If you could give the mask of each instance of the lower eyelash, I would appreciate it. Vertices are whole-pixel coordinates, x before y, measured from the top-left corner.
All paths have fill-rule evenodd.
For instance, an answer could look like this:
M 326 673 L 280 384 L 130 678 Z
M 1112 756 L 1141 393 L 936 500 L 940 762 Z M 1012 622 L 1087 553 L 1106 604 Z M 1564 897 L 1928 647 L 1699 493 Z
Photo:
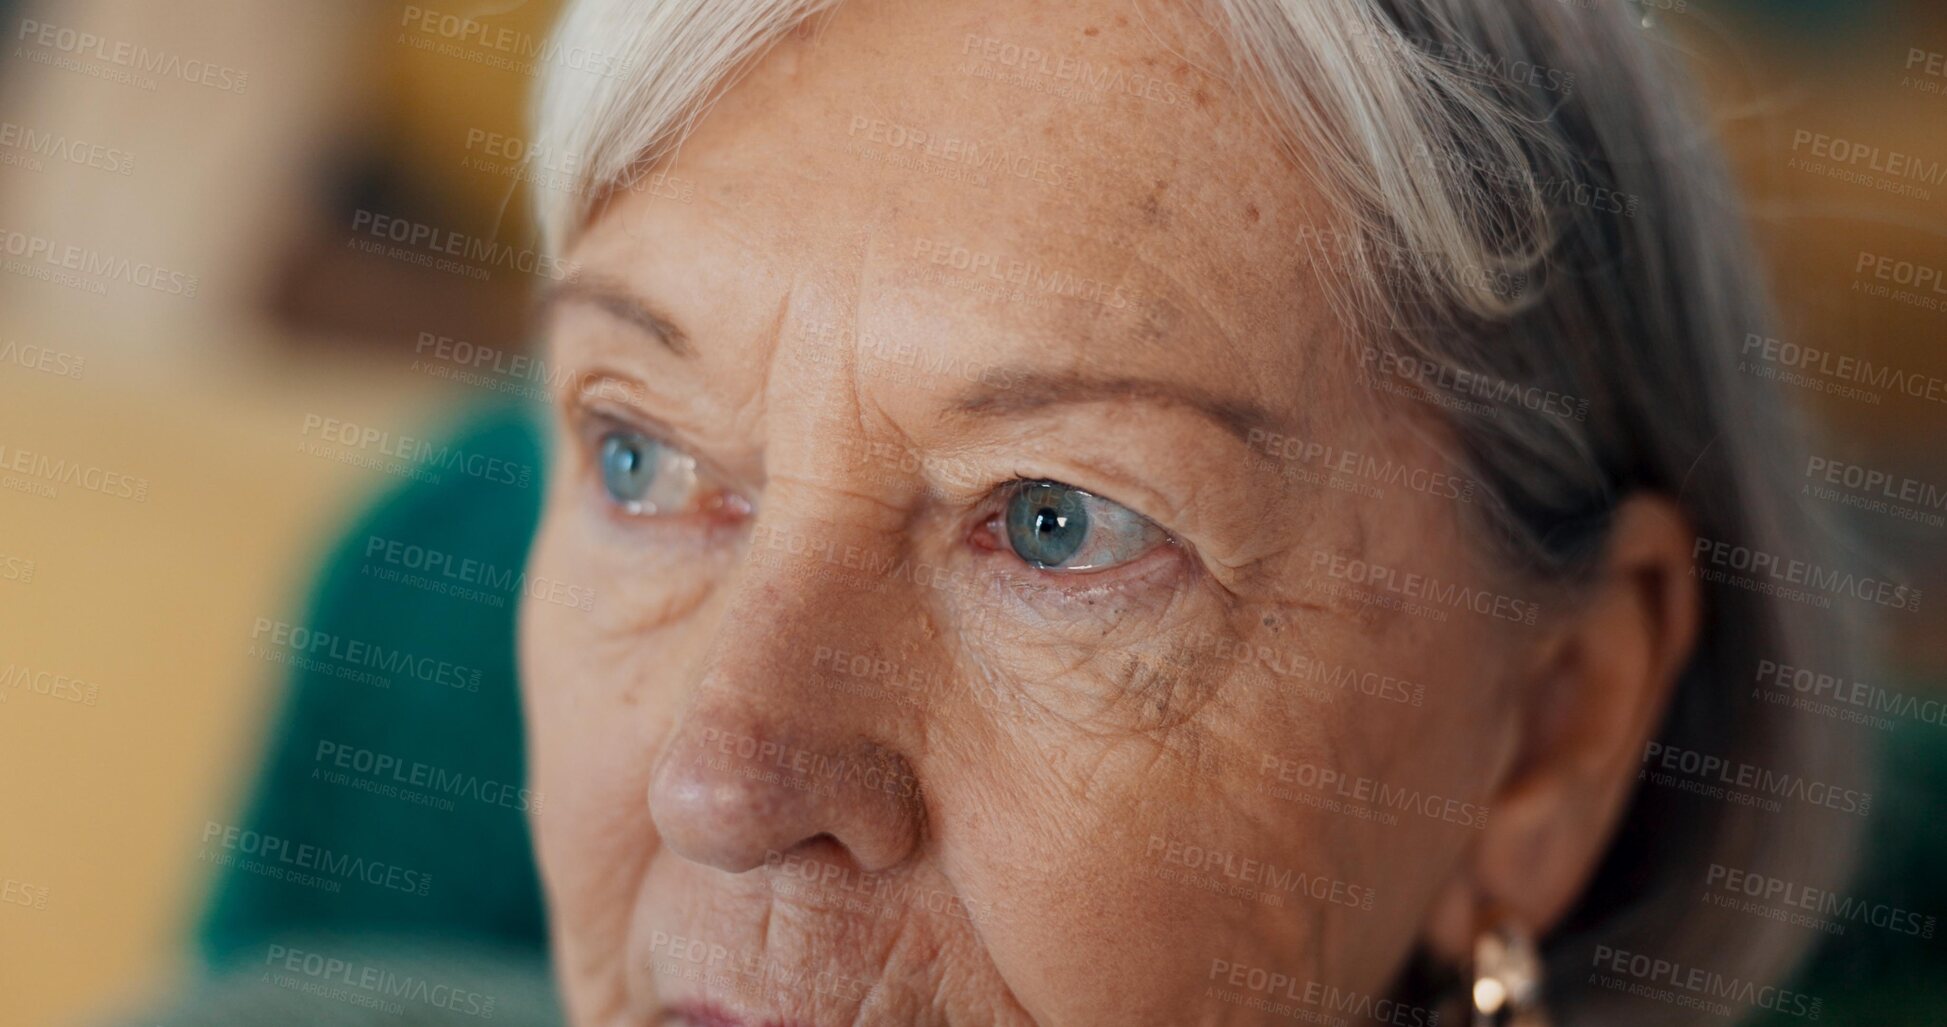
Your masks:
M 1071 606 L 1090 607 L 1098 603 L 1145 597 L 1141 593 L 1153 593 L 1172 583 L 1165 580 L 1181 573 L 1187 565 L 1183 551 L 1173 538 L 1124 565 L 1099 571 L 1067 573 L 1037 569 L 1025 563 L 1009 549 L 999 557 L 1013 563 L 1001 585 L 1016 598 L 1026 602 L 1049 601 Z

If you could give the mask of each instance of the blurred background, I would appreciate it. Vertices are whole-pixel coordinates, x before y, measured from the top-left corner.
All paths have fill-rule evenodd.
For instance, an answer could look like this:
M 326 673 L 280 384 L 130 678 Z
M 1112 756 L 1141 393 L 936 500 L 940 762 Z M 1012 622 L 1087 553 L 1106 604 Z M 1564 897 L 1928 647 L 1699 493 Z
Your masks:
M 553 0 L 39 0 L 0 0 L 0 532 L 0 1025 L 85 1024 L 140 1007 L 197 965 L 191 938 L 217 872 L 205 855 L 206 825 L 237 822 L 291 673 L 261 646 L 266 622 L 296 622 L 329 547 L 360 512 L 414 473 L 409 463 L 331 441 L 332 424 L 438 441 L 476 411 L 537 391 L 518 367 L 536 272 L 526 190 L 548 187 L 562 157 L 528 158 L 524 114 Z M 1947 487 L 1947 6 L 1935 0 L 1651 0 L 1628 5 L 1691 54 L 1744 184 L 1786 316 L 1776 343 L 1724 340 L 1754 350 L 1749 372 L 1826 426 L 1832 458 Z M 1918 695 L 1947 695 L 1946 533 L 1937 499 L 1929 519 L 1843 509 L 1928 598 L 1920 613 L 1882 623 L 1891 678 Z M 1815 365 L 1790 379 L 1791 345 L 1862 359 L 1921 383 L 1918 395 Z M 1900 723 L 1901 736 L 1940 731 L 1940 724 Z

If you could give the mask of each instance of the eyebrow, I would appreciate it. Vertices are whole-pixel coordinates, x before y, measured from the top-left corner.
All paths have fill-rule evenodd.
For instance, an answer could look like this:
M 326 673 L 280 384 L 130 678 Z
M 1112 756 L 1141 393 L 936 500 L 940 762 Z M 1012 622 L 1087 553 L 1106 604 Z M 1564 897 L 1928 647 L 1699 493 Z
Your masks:
M 1050 372 L 1017 368 L 1001 368 L 959 393 L 947 409 L 954 414 L 984 418 L 1038 410 L 1056 406 L 1115 400 L 1135 400 L 1185 408 L 1208 418 L 1247 445 L 1252 444 L 1251 433 L 1278 422 L 1269 412 L 1256 404 L 1211 394 L 1186 384 L 1138 378 L 1094 375 L 1080 372 Z
M 555 308 L 566 303 L 583 303 L 594 307 L 654 337 L 675 355 L 686 358 L 694 356 L 695 350 L 688 336 L 665 314 L 619 281 L 600 275 L 583 274 L 552 283 L 541 295 L 539 307 L 542 318 Z

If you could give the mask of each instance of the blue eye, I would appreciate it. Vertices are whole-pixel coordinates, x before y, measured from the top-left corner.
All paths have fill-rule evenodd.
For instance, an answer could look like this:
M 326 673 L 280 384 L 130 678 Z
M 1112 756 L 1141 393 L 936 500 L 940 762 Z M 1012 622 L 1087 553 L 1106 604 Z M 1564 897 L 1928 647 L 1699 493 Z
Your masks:
M 599 442 L 598 462 L 604 490 L 608 499 L 631 514 L 646 515 L 679 513 L 696 506 L 702 490 L 695 459 L 641 432 L 624 428 L 614 428 L 603 435 Z
M 1043 570 L 1077 571 L 1098 570 L 1130 561 L 1169 539 L 1158 525 L 1124 507 L 1081 490 L 1053 482 L 1022 482 L 1008 501 L 1004 517 L 1005 534 L 1014 553 L 1030 565 Z
M 638 504 L 644 501 L 657 470 L 661 446 L 655 441 L 635 432 L 612 432 L 601 440 L 600 461 L 604 484 L 611 498 L 623 505 Z

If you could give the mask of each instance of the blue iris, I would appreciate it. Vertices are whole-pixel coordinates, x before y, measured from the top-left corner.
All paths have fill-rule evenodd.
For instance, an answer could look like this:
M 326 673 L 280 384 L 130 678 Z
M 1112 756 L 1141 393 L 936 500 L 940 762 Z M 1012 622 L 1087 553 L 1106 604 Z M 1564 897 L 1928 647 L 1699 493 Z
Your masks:
M 1007 506 L 1006 529 L 1010 544 L 1017 555 L 1032 566 L 1044 569 L 1060 567 L 1078 552 L 1088 537 L 1090 521 L 1085 505 L 1088 493 L 1051 482 L 1034 482 L 1019 488 Z
M 601 470 L 604 484 L 611 498 L 625 507 L 635 507 L 643 503 L 655 476 L 660 454 L 660 444 L 647 436 L 631 431 L 613 431 L 602 439 L 600 451 Z

